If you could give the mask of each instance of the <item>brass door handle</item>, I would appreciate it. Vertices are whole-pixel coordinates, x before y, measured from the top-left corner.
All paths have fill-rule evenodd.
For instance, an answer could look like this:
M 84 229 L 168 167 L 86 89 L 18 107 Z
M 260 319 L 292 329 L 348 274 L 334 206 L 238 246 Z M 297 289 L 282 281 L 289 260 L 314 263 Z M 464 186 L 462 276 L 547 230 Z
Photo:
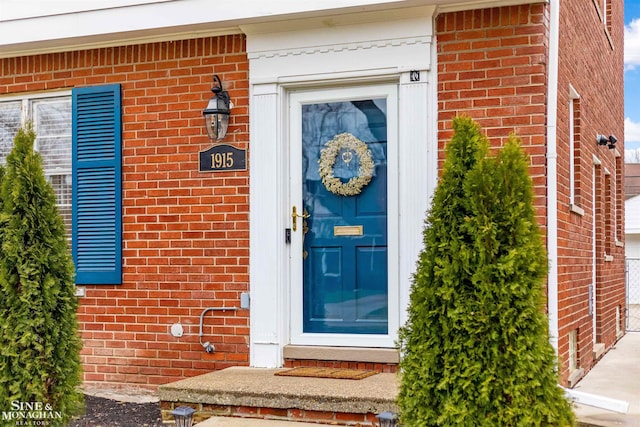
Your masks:
M 309 215 L 305 210 L 302 214 L 297 214 L 297 207 L 294 205 L 292 208 L 292 214 L 291 214 L 293 225 L 292 223 L 292 228 L 294 232 L 297 231 L 297 218 L 301 218 L 306 219 L 310 217 L 310 213 Z

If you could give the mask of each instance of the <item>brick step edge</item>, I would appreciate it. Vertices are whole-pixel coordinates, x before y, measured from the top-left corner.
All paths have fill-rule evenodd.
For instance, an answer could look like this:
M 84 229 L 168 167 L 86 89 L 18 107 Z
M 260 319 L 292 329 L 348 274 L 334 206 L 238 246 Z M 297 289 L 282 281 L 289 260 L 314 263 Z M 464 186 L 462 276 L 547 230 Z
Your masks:
M 259 407 L 253 407 L 226 405 L 217 405 L 202 403 L 172 402 L 164 401 L 160 403 L 163 423 L 172 422 L 174 419 L 170 412 L 178 406 L 189 406 L 196 410 L 193 420 L 196 424 L 214 416 L 263 419 L 274 420 L 308 422 L 341 426 L 368 427 L 377 427 L 375 413 L 350 413 L 308 410 L 295 408 L 287 409 Z

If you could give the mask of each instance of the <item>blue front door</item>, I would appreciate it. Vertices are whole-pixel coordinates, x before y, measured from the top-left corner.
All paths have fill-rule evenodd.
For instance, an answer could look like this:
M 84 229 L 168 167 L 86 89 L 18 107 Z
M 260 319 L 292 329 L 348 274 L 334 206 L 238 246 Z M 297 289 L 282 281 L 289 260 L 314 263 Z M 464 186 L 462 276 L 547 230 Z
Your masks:
M 302 104 L 302 170 L 303 224 L 303 333 L 362 334 L 388 334 L 388 271 L 387 228 L 387 103 L 384 98 Z

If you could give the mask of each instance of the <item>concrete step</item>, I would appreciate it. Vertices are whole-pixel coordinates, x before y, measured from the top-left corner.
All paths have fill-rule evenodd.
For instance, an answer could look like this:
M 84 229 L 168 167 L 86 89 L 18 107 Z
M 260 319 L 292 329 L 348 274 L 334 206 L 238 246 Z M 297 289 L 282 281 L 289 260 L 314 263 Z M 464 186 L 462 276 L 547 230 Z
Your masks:
M 195 416 L 196 421 L 202 421 L 211 417 L 242 417 L 275 420 L 279 423 L 294 421 L 309 421 L 336 424 L 359 423 L 364 427 L 374 425 L 376 415 L 385 411 L 398 412 L 395 401 L 398 390 L 397 374 L 381 373 L 359 380 L 352 380 L 280 376 L 273 375 L 283 369 L 265 369 L 242 367 L 233 367 L 161 386 L 158 391 L 164 420 L 172 420 L 170 413 L 174 407 L 186 404 L 198 410 Z M 216 422 L 234 422 L 230 419 Z
M 275 376 L 276 369 L 244 368 L 222 370 L 161 386 L 158 393 L 166 420 L 171 420 L 170 409 L 181 404 L 188 404 L 198 409 L 198 421 L 213 417 L 211 426 L 284 427 L 306 427 L 304 421 L 323 421 L 329 424 L 340 424 L 344 416 L 359 417 L 362 426 L 372 426 L 375 414 L 385 411 L 398 412 L 394 401 L 399 387 L 396 374 L 379 374 L 360 380 L 342 380 Z M 640 333 L 627 333 L 576 386 L 576 390 L 628 401 L 630 405 L 628 414 L 620 414 L 576 404 L 576 413 L 580 427 L 640 427 Z M 234 413 L 244 418 L 231 418 Z M 246 424 L 228 424 L 240 422 Z

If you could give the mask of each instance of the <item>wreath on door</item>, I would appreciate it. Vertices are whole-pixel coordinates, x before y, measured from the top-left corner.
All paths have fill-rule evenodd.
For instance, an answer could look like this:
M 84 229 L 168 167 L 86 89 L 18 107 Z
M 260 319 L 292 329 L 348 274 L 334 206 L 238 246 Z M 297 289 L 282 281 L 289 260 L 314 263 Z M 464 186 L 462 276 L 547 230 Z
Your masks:
M 327 142 L 321 152 L 319 162 L 319 174 L 323 184 L 328 191 L 334 194 L 344 196 L 353 196 L 358 195 L 367 184 L 369 184 L 372 178 L 374 169 L 374 162 L 372 158 L 371 153 L 365 142 L 360 140 L 350 133 L 342 133 L 337 135 L 331 140 Z M 353 159 L 353 152 L 359 158 L 359 167 L 357 175 L 344 182 L 339 178 L 334 176 L 334 168 L 336 160 L 342 151 L 342 161 L 348 164 Z

